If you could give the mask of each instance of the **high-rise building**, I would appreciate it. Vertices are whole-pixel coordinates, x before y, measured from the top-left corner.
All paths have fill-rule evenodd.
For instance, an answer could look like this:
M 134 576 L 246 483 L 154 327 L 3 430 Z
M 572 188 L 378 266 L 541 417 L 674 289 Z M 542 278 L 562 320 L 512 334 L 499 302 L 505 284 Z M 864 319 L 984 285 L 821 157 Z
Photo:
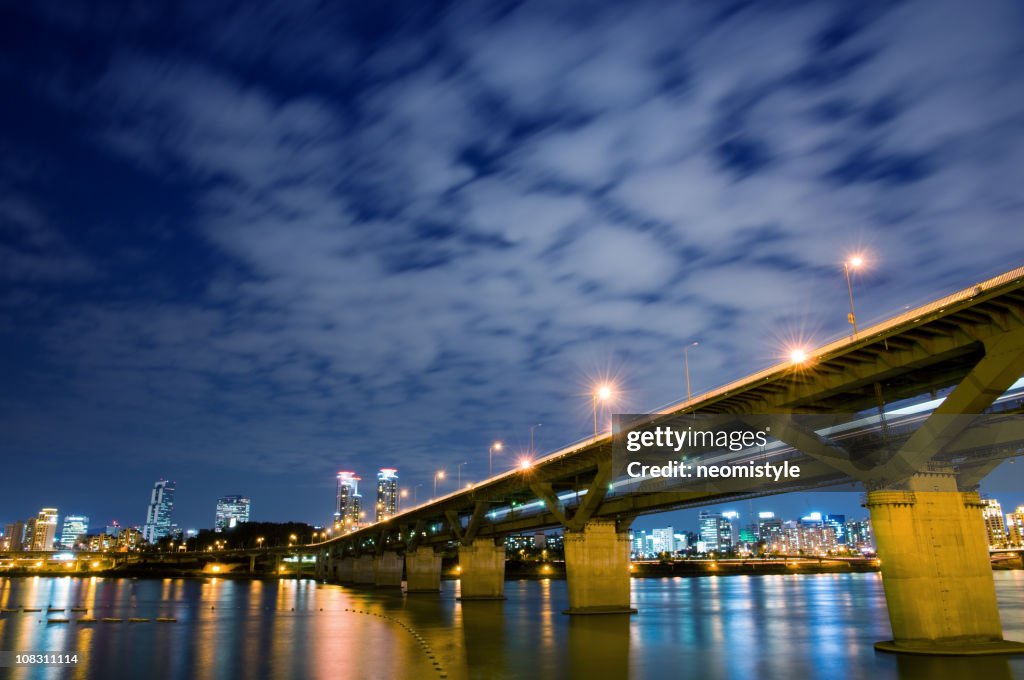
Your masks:
M 739 523 L 739 513 L 735 511 L 724 511 L 721 516 L 726 522 L 729 540 L 728 541 L 730 547 L 735 548 L 739 541 L 740 524 Z
M 1018 506 L 1014 512 L 1006 514 L 1006 535 L 1008 547 L 1020 547 L 1024 546 L 1024 506 Z
M 335 516 L 335 523 L 345 530 L 354 529 L 359 526 L 361 515 L 361 496 L 358 491 L 358 483 L 360 479 L 354 472 L 342 471 L 337 474 L 337 500 Z
M 88 533 L 89 518 L 87 516 L 71 515 L 66 515 L 63 522 L 60 540 L 60 547 L 64 550 L 73 550 L 78 539 Z
M 984 522 L 989 546 L 992 548 L 1001 548 L 1006 546 L 1006 533 L 1003 514 L 998 500 L 990 498 L 982 499 L 982 515 Z
M 379 469 L 377 477 L 376 521 L 383 521 L 397 514 L 398 492 L 398 479 L 397 470 L 392 468 Z
M 147 509 L 146 522 L 143 528 L 142 537 L 150 543 L 155 543 L 160 539 L 170 534 L 172 512 L 174 504 L 175 482 L 159 479 L 154 485 L 151 495 L 151 499 Z
M 758 515 L 757 532 L 758 540 L 764 543 L 766 551 L 771 552 L 780 551 L 782 547 L 783 522 L 781 518 L 776 518 L 774 512 L 760 512 Z
M 825 526 L 832 528 L 836 545 L 847 545 L 847 538 L 845 528 L 846 519 L 844 514 L 825 514 L 823 520 Z
M 117 549 L 122 552 L 133 551 L 139 547 L 140 541 L 144 538 L 142 533 L 136 527 L 124 527 L 119 533 L 117 540 Z
M 16 521 L 5 526 L 4 534 L 6 550 L 14 552 L 22 551 L 24 547 L 25 522 Z
M 215 532 L 221 532 L 226 529 L 234 528 L 237 524 L 244 523 L 249 521 L 251 502 L 249 498 L 239 495 L 230 495 L 219 498 L 216 506 L 215 527 Z
M 25 522 L 25 526 L 22 544 L 23 545 L 22 550 L 33 550 L 33 544 L 35 531 L 36 517 L 31 517 Z
M 848 548 L 861 551 L 874 549 L 870 522 L 867 519 L 863 520 L 850 520 L 845 523 L 844 530 Z
M 43 508 L 35 519 L 32 541 L 32 550 L 41 551 L 50 551 L 54 550 L 54 540 L 56 536 L 56 530 L 58 519 L 58 510 L 55 508 Z
M 642 530 L 638 533 L 630 532 L 631 552 L 635 558 L 642 558 L 646 556 L 647 552 L 647 537 L 646 530 Z
M 652 541 L 652 552 L 657 555 L 664 553 L 673 553 L 675 540 L 673 527 L 670 526 L 665 528 L 656 528 L 651 531 Z
M 706 552 L 716 551 L 720 549 L 720 531 L 723 518 L 720 513 L 714 513 L 707 511 L 701 511 L 699 516 L 700 538 Z M 728 524 L 728 519 L 724 521 Z

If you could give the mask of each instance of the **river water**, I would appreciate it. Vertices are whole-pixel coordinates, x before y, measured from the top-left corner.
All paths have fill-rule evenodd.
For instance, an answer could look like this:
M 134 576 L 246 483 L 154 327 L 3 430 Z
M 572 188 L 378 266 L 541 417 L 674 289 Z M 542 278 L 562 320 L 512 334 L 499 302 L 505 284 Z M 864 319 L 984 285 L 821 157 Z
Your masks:
M 875 652 L 871 643 L 891 637 L 879 574 L 828 574 L 632 579 L 632 599 L 638 615 L 569 617 L 561 613 L 568 605 L 564 580 L 508 581 L 505 602 L 459 602 L 457 582 L 444 582 L 441 594 L 404 596 L 396 591 L 317 584 L 310 580 L 274 581 L 44 577 L 0 579 L 0 608 L 42 608 L 41 612 L 0 613 L 0 652 L 74 652 L 79 664 L 65 667 L 0 668 L 0 678 L 332 679 L 555 678 L 691 678 L 698 679 L 795 678 L 800 680 L 846 678 L 1024 678 L 1024 658 L 944 658 L 908 657 Z M 1024 571 L 994 573 L 1006 638 L 1024 640 Z M 122 618 L 122 622 L 77 623 L 82 614 L 68 608 L 88 607 L 88 616 Z M 175 618 L 175 622 L 155 623 L 155 617 Z M 49 623 L 53 618 L 68 618 L 70 623 Z M 151 620 L 129 623 L 131 617 Z

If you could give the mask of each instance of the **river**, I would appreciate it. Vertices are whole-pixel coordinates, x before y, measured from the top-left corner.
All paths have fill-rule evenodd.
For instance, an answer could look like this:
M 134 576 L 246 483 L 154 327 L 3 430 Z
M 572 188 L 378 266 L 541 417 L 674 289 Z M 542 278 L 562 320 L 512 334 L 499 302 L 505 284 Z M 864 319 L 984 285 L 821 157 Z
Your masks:
M 871 643 L 891 637 L 879 574 L 842 574 L 632 579 L 632 598 L 639 614 L 573 617 L 561 614 L 568 605 L 564 580 L 508 581 L 505 602 L 459 602 L 457 582 L 446 581 L 440 594 L 404 596 L 397 591 L 318 584 L 312 580 L 130 579 L 55 577 L 0 578 L 0 608 L 38 608 L 43 611 L 0 613 L 0 652 L 60 652 L 77 654 L 77 665 L 0 668 L 0 678 L 304 679 L 413 679 L 680 678 L 736 680 L 759 677 L 807 680 L 843 678 L 1024 678 L 1024 658 L 948 658 L 906 657 L 875 652 Z M 994 573 L 1006 638 L 1024 640 L 1024 571 Z M 96 617 L 97 623 L 78 623 L 82 616 Z M 87 613 L 69 611 L 71 607 L 87 607 Z

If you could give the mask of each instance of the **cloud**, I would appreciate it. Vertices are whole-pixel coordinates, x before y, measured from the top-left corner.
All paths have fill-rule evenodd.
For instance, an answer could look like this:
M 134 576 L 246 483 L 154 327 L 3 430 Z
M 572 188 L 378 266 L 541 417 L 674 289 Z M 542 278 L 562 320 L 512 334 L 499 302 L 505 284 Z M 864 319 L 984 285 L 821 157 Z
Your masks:
M 30 287 L 6 299 L 7 310 L 48 303 L 58 321 L 26 330 L 43 349 L 8 402 L 13 445 L 113 452 L 146 450 L 154 462 L 174 459 L 327 474 L 341 462 L 366 468 L 398 460 L 411 478 L 457 457 L 478 473 L 480 444 L 544 421 L 545 444 L 572 440 L 590 427 L 585 384 L 603 370 L 622 369 L 631 386 L 631 408 L 643 409 L 681 397 L 680 348 L 698 338 L 693 382 L 710 388 L 772 361 L 790 328 L 808 328 L 822 337 L 846 331 L 841 260 L 850 249 L 867 248 L 874 268 L 857 281 L 858 306 L 865 319 L 933 294 L 951 281 L 1019 263 L 1022 168 L 1021 36 L 1014 4 L 994 2 L 966 11 L 951 3 L 905 4 L 878 11 L 821 4 L 720 10 L 713 2 L 668 7 L 660 2 L 601 8 L 525 2 L 506 12 L 457 3 L 444 11 L 387 14 L 378 25 L 304 5 L 190 9 L 167 26 L 174 46 L 130 40 L 113 26 L 96 27 L 74 11 L 48 21 L 101 37 L 100 57 L 43 88 L 91 150 L 122 171 L 122 187 L 144 184 L 182 209 L 159 217 L 185 238 L 156 251 L 176 286 L 156 287 L 153 272 L 103 272 L 114 280 L 61 302 Z M 21 182 L 0 205 L 0 275 L 34 284 L 96 277 L 110 243 L 78 244 L 75 224 L 42 213 L 47 199 Z M 111 195 L 106 220 L 126 233 L 139 229 L 116 209 L 123 197 Z M 66 423 L 76 439 L 47 431 L 43 410 Z

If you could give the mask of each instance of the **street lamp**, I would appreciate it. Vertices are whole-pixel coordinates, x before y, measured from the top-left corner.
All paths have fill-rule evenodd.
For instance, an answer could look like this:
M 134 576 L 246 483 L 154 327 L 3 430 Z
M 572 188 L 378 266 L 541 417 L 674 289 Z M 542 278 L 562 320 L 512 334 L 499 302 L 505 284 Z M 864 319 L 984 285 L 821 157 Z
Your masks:
M 593 416 L 594 433 L 595 439 L 598 435 L 597 418 L 597 405 L 598 399 L 605 403 L 612 395 L 612 390 L 610 386 L 606 384 L 602 384 L 595 389 L 592 394 Z
M 259 548 L 261 549 L 264 541 L 264 537 L 258 537 L 256 540 Z
M 855 313 L 850 270 L 853 269 L 859 269 L 864 263 L 863 257 L 859 255 L 855 255 L 844 262 L 844 272 L 848 290 L 850 309 L 848 316 L 848 321 L 853 327 L 853 332 L 855 336 L 858 332 Z
M 461 487 L 461 467 L 468 463 L 465 461 L 457 464 L 457 489 Z
M 443 480 L 445 477 L 445 471 L 441 470 L 435 473 L 433 480 L 433 497 L 437 497 L 437 486 L 438 480 Z
M 696 341 L 695 341 L 685 347 L 684 348 L 684 357 L 685 375 L 687 395 L 687 402 L 691 401 L 691 389 L 690 376 L 688 364 L 688 352 L 690 348 L 696 347 L 700 344 Z
M 407 488 L 405 489 L 401 489 L 399 493 L 399 512 L 402 508 L 402 503 L 401 501 L 408 498 L 409 492 Z
M 535 455 L 534 434 L 536 428 L 542 427 L 541 422 L 530 427 L 530 448 L 529 452 L 530 456 Z
M 503 447 L 503 443 L 500 441 L 495 441 L 489 448 L 489 476 L 493 476 L 493 455 L 494 451 L 500 452 Z
M 413 489 L 414 506 L 418 505 L 418 494 L 417 492 L 419 487 L 423 485 L 422 483 L 421 483 L 414 486 Z

